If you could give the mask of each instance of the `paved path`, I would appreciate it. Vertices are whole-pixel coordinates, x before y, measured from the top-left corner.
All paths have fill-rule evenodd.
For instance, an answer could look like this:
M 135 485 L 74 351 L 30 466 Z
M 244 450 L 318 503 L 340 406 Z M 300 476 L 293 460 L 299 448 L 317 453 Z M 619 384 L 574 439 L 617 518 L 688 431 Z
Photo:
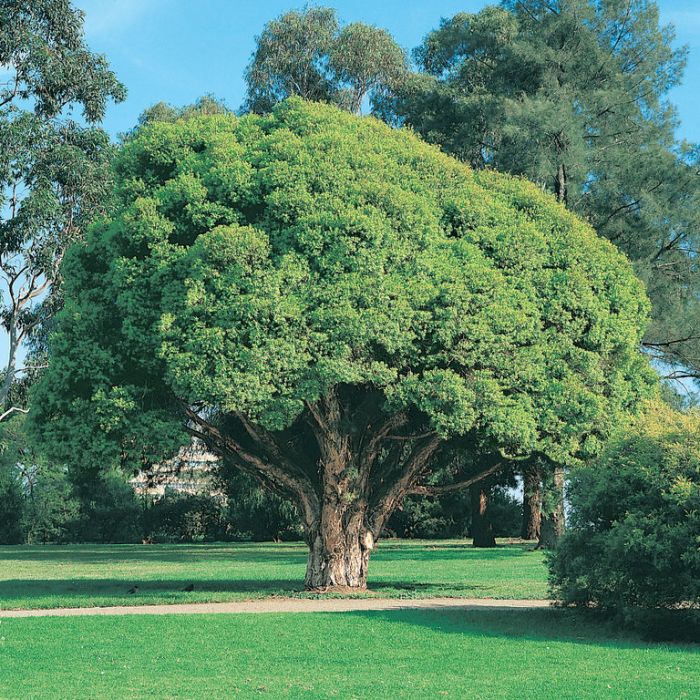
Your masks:
M 53 616 L 62 617 L 100 615 L 154 615 L 187 614 L 286 613 L 340 612 L 409 609 L 467 609 L 484 608 L 507 609 L 530 609 L 551 607 L 552 602 L 547 600 L 516 600 L 449 598 L 403 599 L 385 599 L 359 598 L 355 599 L 323 598 L 304 599 L 296 598 L 268 598 L 255 600 L 217 603 L 202 603 L 155 605 L 17 610 L 0 610 L 0 618 L 48 617 Z

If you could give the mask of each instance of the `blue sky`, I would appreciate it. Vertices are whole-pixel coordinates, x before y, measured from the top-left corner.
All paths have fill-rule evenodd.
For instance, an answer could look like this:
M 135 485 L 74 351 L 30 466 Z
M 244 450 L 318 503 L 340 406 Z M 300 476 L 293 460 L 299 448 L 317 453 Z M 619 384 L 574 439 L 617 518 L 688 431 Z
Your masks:
M 126 102 L 109 107 L 104 126 L 114 136 L 133 127 L 140 113 L 158 100 L 181 106 L 190 103 L 203 94 L 211 93 L 224 100 L 230 108 L 238 108 L 244 96 L 243 73 L 254 46 L 254 39 L 267 21 L 290 9 L 297 9 L 305 3 L 286 0 L 76 0 L 75 4 L 85 12 L 86 39 L 94 51 L 106 54 L 113 68 L 130 92 Z M 345 0 L 337 2 L 328 1 L 317 3 L 334 7 L 343 22 L 362 21 L 387 29 L 405 49 L 413 49 L 428 31 L 438 25 L 440 19 L 462 11 L 477 11 L 489 3 L 479 0 Z M 700 143 L 700 0 L 659 0 L 662 22 L 676 24 L 678 44 L 690 45 L 690 57 L 683 86 L 673 90 L 672 99 L 678 107 L 681 120 L 679 136 Z M 0 330 L 0 365 L 4 366 L 7 357 L 6 336 Z
M 112 134 L 128 130 L 147 106 L 162 100 L 178 105 L 190 103 L 203 94 L 212 93 L 225 100 L 229 108 L 238 108 L 244 95 L 243 73 L 254 46 L 254 39 L 267 21 L 287 10 L 302 7 L 305 1 L 275 0 L 77 0 L 76 4 L 86 12 L 86 35 L 92 49 L 106 54 L 118 76 L 128 86 L 129 94 L 126 102 L 110 108 L 105 125 Z M 479 0 L 344 0 L 337 2 L 328 1 L 319 3 L 334 7 L 343 22 L 364 21 L 387 29 L 405 49 L 413 49 L 430 29 L 437 26 L 441 17 L 449 17 L 459 11 L 477 11 L 489 3 Z M 700 121 L 697 117 L 700 103 L 700 0 L 660 0 L 662 22 L 676 24 L 679 44 L 689 44 L 691 52 L 684 85 L 673 92 L 673 100 L 678 105 L 682 122 L 680 136 L 700 142 Z

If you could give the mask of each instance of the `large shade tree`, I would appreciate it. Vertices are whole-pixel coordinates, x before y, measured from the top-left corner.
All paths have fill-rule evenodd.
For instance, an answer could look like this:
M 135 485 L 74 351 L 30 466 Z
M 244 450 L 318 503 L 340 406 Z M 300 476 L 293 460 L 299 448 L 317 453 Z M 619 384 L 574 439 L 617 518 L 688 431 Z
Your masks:
M 646 0 L 504 0 L 475 14 L 461 13 L 442 21 L 413 53 L 419 70 L 384 102 L 385 118 L 412 125 L 424 138 L 477 168 L 489 167 L 530 178 L 592 224 L 598 233 L 612 241 L 632 259 L 637 273 L 645 282 L 652 302 L 652 320 L 642 341 L 647 352 L 661 362 L 657 365 L 668 378 L 700 377 L 700 268 L 697 263 L 700 239 L 700 174 L 697 147 L 676 140 L 677 113 L 668 101 L 669 91 L 682 79 L 686 50 L 674 47 L 674 28 L 660 25 L 657 4 Z M 524 468 L 524 535 L 553 545 L 564 526 L 563 492 L 564 474 L 560 467 L 531 460 Z M 548 485 L 542 494 L 542 478 Z M 543 531 L 538 523 L 544 514 Z
M 118 213 L 93 227 L 84 246 L 72 248 L 64 263 L 66 304 L 52 341 L 50 368 L 35 391 L 34 429 L 53 458 L 86 470 L 160 460 L 194 434 L 228 462 L 297 503 L 310 551 L 305 585 L 365 587 L 369 555 L 389 516 L 407 494 L 450 492 L 496 471 L 504 461 L 536 453 L 567 464 L 595 452 L 616 413 L 631 408 L 648 389 L 652 375 L 638 348 L 649 306 L 627 260 L 586 225 L 528 182 L 487 172 L 477 173 L 408 133 L 319 104 L 293 99 L 279 104 L 269 116 L 218 115 L 143 126 L 125 146 L 116 162 Z M 427 477 L 435 466 L 457 464 L 452 485 L 430 486 Z

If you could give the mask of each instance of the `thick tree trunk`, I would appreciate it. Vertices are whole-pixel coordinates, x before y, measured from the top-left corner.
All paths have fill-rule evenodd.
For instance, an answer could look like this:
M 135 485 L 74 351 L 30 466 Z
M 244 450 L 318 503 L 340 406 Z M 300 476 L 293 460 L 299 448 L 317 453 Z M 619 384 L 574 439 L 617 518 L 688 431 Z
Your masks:
M 388 518 L 406 496 L 412 493 L 450 493 L 482 481 L 502 467 L 499 460 L 488 459 L 489 466 L 481 473 L 463 481 L 439 487 L 420 486 L 442 444 L 442 438 L 432 430 L 406 433 L 411 421 L 402 413 L 384 417 L 381 411 L 383 400 L 378 395 L 376 404 L 361 397 L 353 408 L 351 388 L 333 390 L 314 403 L 307 403 L 307 412 L 297 426 L 300 431 L 307 430 L 303 446 L 297 436 L 285 431 L 271 431 L 240 414 L 228 415 L 221 421 L 223 429 L 189 407 L 184 407 L 189 432 L 242 471 L 256 477 L 266 487 L 293 501 L 298 507 L 303 520 L 309 552 L 305 586 L 318 590 L 348 589 L 359 590 L 366 588 L 369 558 Z M 490 525 L 484 520 L 483 532 L 476 539 L 476 546 L 495 546 L 495 540 Z M 361 419 L 363 410 L 365 429 L 358 431 L 349 429 Z M 481 512 L 485 515 L 487 493 L 483 490 Z
M 480 548 L 496 547 L 496 542 L 492 527 L 487 515 L 488 497 L 488 489 L 481 484 L 476 484 L 470 488 L 472 511 L 472 529 L 473 546 Z
M 552 549 L 556 548 L 565 530 L 564 495 L 564 471 L 562 467 L 556 465 L 544 496 L 547 506 L 544 510 L 538 547 L 542 549 Z
M 304 587 L 308 589 L 321 589 L 326 590 L 343 588 L 366 589 L 369 558 L 374 545 L 372 534 L 367 530 L 355 526 L 346 528 L 340 527 L 339 523 L 329 523 L 321 524 L 311 539 Z
M 542 490 L 541 473 L 537 463 L 531 462 L 525 468 L 523 474 L 523 496 L 522 519 L 521 538 L 527 540 L 538 540 L 540 536 L 541 523 L 542 517 Z

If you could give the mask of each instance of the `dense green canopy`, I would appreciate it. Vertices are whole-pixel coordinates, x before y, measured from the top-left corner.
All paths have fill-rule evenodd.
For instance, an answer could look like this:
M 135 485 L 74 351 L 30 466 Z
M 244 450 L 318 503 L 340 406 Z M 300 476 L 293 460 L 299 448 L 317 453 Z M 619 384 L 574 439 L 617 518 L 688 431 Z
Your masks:
M 382 391 L 387 412 L 409 409 L 443 438 L 464 434 L 514 455 L 536 450 L 562 461 L 594 448 L 612 413 L 632 405 L 651 378 L 638 346 L 649 308 L 642 289 L 623 256 L 557 203 L 525 181 L 487 172 L 475 173 L 406 132 L 393 130 L 371 118 L 356 118 L 331 107 L 289 99 L 268 116 L 215 116 L 145 126 L 123 149 L 116 166 L 121 206 L 117 217 L 94 226 L 85 245 L 73 248 L 64 263 L 66 306 L 53 339 L 50 371 L 37 391 L 34 423 L 49 449 L 60 459 L 104 464 L 131 458 L 158 459 L 183 435 L 183 403 L 227 414 L 240 414 L 272 431 L 286 428 L 332 388 L 344 384 Z

